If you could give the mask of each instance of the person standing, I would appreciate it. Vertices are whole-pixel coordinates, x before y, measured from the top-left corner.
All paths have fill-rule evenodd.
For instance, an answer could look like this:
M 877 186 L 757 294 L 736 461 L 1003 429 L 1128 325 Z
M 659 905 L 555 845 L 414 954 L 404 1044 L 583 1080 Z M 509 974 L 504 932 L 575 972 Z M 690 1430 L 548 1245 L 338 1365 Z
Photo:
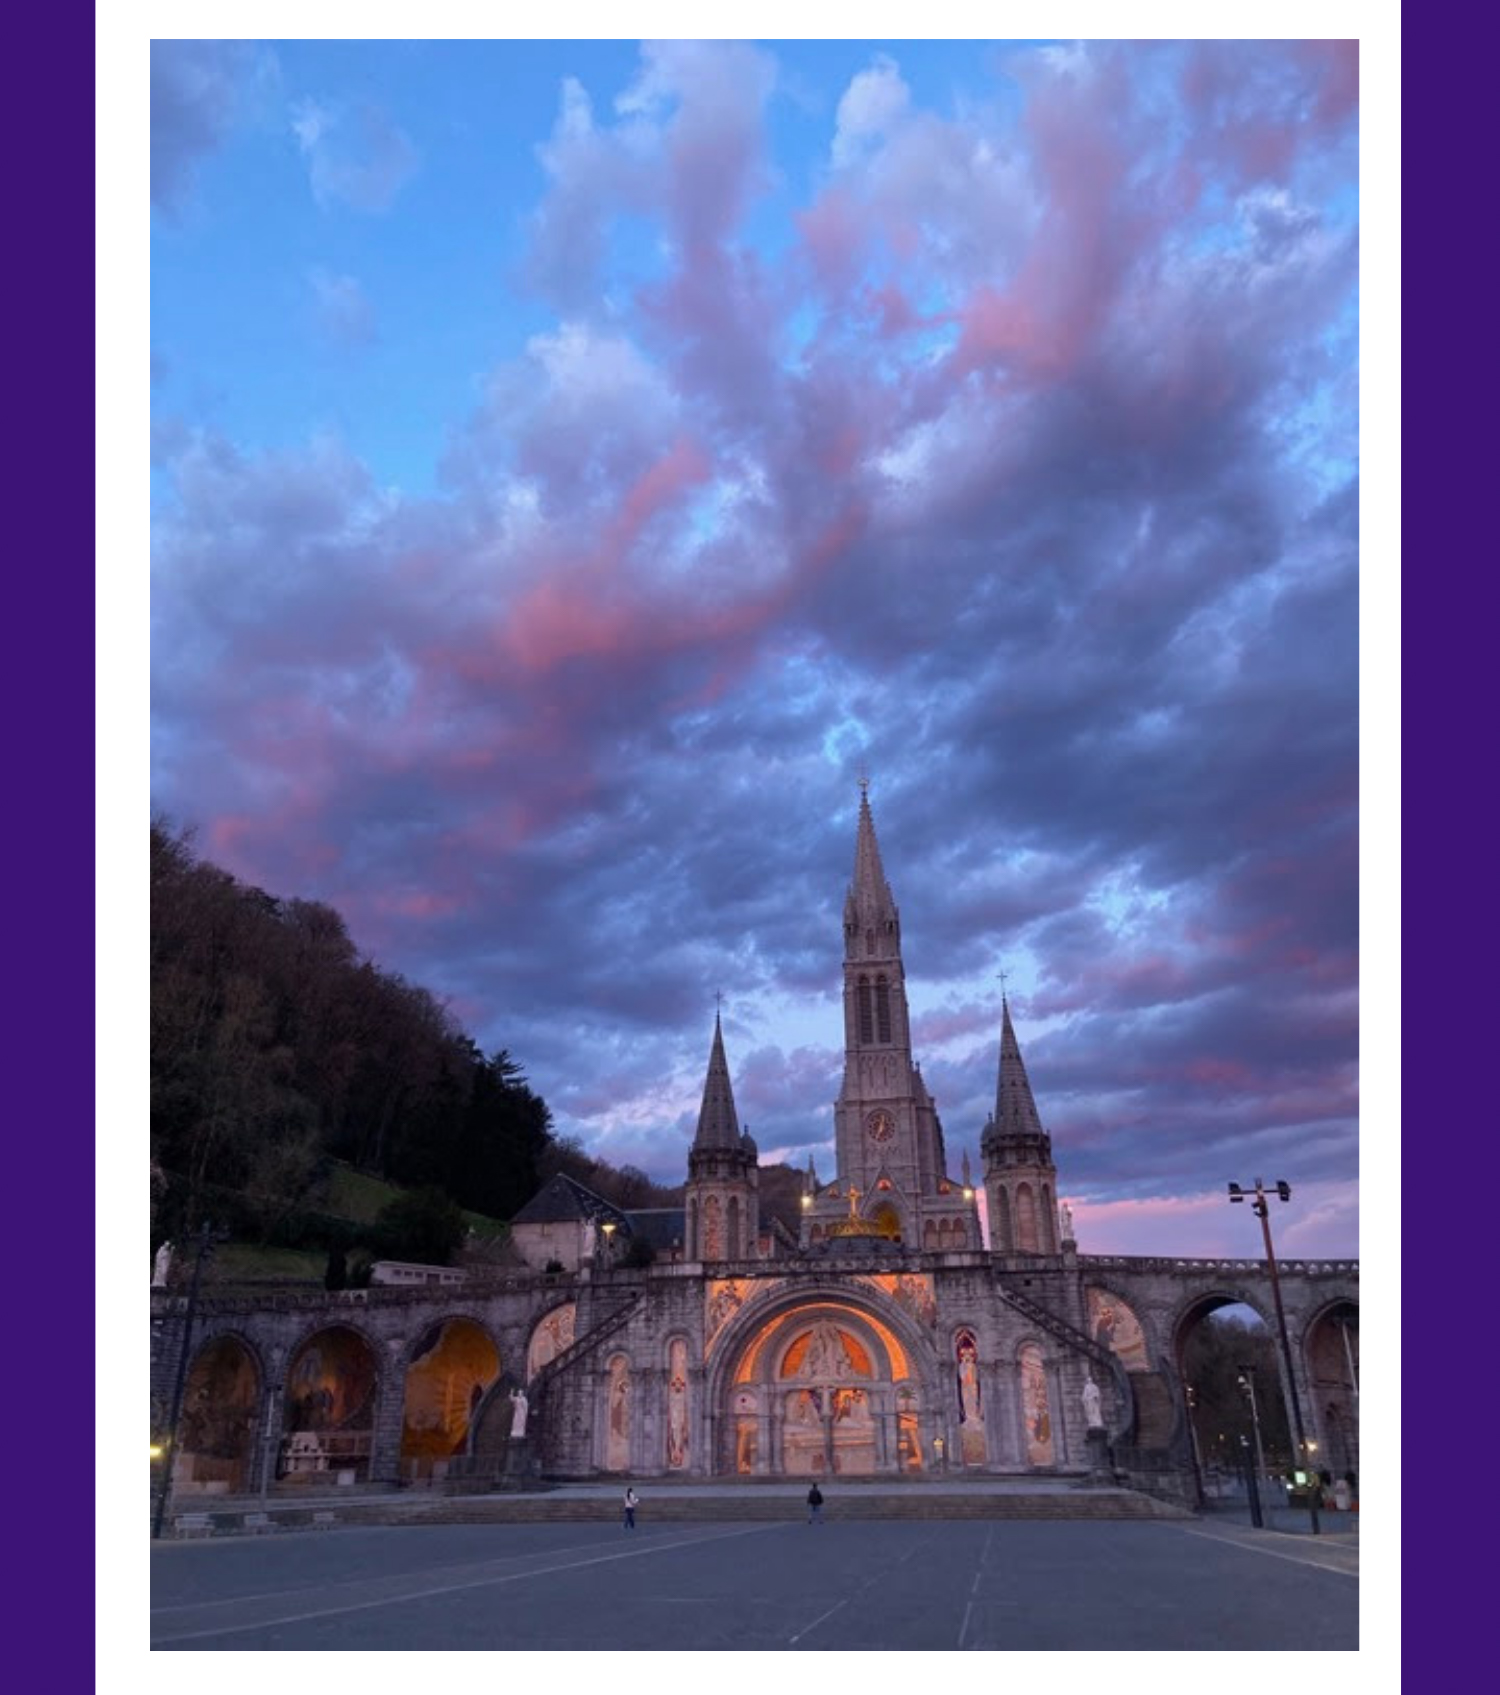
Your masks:
M 815 1480 L 808 1491 L 807 1502 L 809 1510 L 808 1524 L 820 1523 L 824 1498 Z
M 632 1486 L 627 1486 L 623 1499 L 624 1514 L 623 1523 L 623 1528 L 632 1531 L 635 1527 L 635 1513 L 639 1498 Z

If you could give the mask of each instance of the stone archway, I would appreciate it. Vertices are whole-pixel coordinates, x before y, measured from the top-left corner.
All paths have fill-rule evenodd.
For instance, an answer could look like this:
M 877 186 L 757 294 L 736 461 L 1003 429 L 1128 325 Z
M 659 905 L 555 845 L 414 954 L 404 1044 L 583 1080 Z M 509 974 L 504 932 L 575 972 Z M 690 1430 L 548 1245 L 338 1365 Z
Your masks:
M 922 1468 L 922 1413 L 932 1405 L 929 1360 L 919 1362 L 900 1319 L 831 1294 L 770 1311 L 731 1341 L 716 1374 L 719 1411 L 716 1470 L 747 1476 L 831 1477 L 889 1476 Z
M 472 1419 L 486 1392 L 498 1380 L 502 1365 L 497 1347 L 482 1327 L 470 1318 L 451 1318 L 430 1324 L 415 1347 L 405 1373 L 400 1471 L 406 1480 L 422 1480 L 445 1474 L 449 1459 L 466 1451 Z
M 349 1326 L 333 1324 L 305 1338 L 291 1358 L 287 1372 L 278 1475 L 307 1482 L 327 1473 L 349 1474 L 353 1482 L 369 1478 L 379 1369 L 375 1350 L 367 1338 Z
M 1359 1306 L 1354 1300 L 1338 1299 L 1316 1313 L 1307 1326 L 1302 1351 L 1311 1405 L 1310 1434 L 1318 1445 L 1314 1458 L 1318 1469 L 1329 1471 L 1336 1480 L 1359 1472 Z
M 1170 1363 L 1176 1377 L 1171 1386 L 1172 1448 L 1195 1473 L 1200 1495 L 1210 1503 L 1239 1489 L 1245 1467 L 1253 1466 L 1264 1483 L 1292 1463 L 1291 1425 L 1287 1410 L 1278 1341 L 1266 1311 L 1242 1289 L 1222 1287 L 1196 1291 L 1175 1315 L 1170 1324 Z
M 172 1485 L 178 1493 L 239 1494 L 249 1486 L 261 1373 L 247 1345 L 234 1335 L 222 1335 L 206 1343 L 196 1355 L 186 1379 L 179 1428 L 180 1449 Z

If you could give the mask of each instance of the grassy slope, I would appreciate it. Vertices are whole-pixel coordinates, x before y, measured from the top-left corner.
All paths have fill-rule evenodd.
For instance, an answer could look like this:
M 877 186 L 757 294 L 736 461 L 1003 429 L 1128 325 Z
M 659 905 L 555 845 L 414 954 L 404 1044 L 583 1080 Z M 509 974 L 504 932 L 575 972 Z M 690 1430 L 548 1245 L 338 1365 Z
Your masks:
M 328 1259 L 321 1251 L 261 1246 L 249 1243 L 225 1243 L 218 1249 L 207 1271 L 207 1282 L 228 1283 L 246 1280 L 289 1279 L 322 1283 Z M 404 1193 L 401 1188 L 340 1163 L 332 1169 L 320 1211 L 359 1224 L 372 1224 L 384 1207 Z M 499 1239 L 507 1235 L 508 1224 L 466 1209 L 462 1215 L 479 1238 Z

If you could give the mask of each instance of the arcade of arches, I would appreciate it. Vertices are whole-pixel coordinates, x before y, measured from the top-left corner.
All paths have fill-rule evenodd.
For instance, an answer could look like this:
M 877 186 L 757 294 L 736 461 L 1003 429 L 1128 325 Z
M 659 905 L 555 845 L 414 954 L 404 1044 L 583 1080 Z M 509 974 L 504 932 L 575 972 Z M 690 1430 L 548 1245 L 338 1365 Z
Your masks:
M 983 1174 L 950 1171 L 943 1127 L 913 1048 L 899 911 L 885 874 L 867 793 L 860 794 L 853 873 L 843 907 L 844 1068 L 833 1123 L 835 1173 L 825 1182 L 808 1166 L 796 1236 L 761 1219 L 757 1146 L 738 1118 L 721 1021 L 716 1018 L 680 1214 L 664 1223 L 681 1250 L 647 1265 L 611 1252 L 634 1231 L 630 1216 L 570 1181 L 563 1213 L 544 1207 L 533 1225 L 552 1245 L 523 1269 L 469 1271 L 460 1285 L 213 1298 L 198 1302 L 174 1462 L 174 1487 L 228 1493 L 325 1477 L 383 1484 L 436 1482 L 454 1467 L 497 1477 L 519 1453 L 529 1468 L 561 1476 L 925 1476 L 938 1469 L 1084 1476 L 1091 1466 L 1085 1414 L 1102 1418 L 1116 1471 L 1152 1480 L 1193 1476 L 1192 1436 L 1180 1359 L 1184 1330 L 1213 1307 L 1238 1302 L 1272 1313 L 1267 1267 L 1260 1261 L 1081 1254 L 1007 1000 L 1002 994 L 994 1108 L 978 1135 Z M 1358 1262 L 1288 1258 L 1280 1266 L 1296 1399 L 1322 1455 L 1352 1470 L 1358 1454 Z M 183 1349 L 184 1302 L 173 1288 L 152 1287 L 153 1431 L 163 1431 Z M 518 1245 L 529 1226 L 524 1207 L 512 1225 Z

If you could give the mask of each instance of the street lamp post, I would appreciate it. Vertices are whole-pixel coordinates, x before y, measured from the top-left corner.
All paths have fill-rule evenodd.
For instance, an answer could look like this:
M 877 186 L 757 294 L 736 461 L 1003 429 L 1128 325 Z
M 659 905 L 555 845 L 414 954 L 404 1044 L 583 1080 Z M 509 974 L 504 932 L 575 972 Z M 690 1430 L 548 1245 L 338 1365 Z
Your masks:
M 1184 1385 L 1184 1392 L 1191 1451 L 1198 1482 L 1198 1492 L 1200 1500 L 1206 1495 L 1204 1468 L 1198 1434 L 1196 1428 L 1195 1416 L 1197 1405 L 1197 1396 L 1195 1388 L 1191 1385 Z
M 1246 1395 L 1250 1406 L 1258 1471 L 1263 1484 L 1267 1482 L 1267 1474 L 1261 1428 L 1258 1416 L 1258 1404 L 1255 1388 L 1253 1367 L 1246 1365 L 1239 1369 L 1238 1384 Z
M 1308 1442 L 1303 1423 L 1271 1234 L 1267 1193 L 1261 1178 L 1256 1178 L 1252 1208 L 1261 1222 L 1281 1351 L 1287 1404 L 1300 1463 L 1308 1473 L 1307 1493 L 1312 1532 L 1317 1535 L 1320 1531 L 1317 1499 L 1319 1486 L 1312 1468 L 1313 1445 Z M 1228 1186 L 1230 1203 L 1242 1203 L 1247 1195 L 1239 1184 L 1231 1182 Z M 1274 1187 L 1281 1202 L 1289 1201 L 1291 1194 L 1290 1184 L 1279 1180 Z
M 196 1249 L 192 1276 L 184 1314 L 183 1327 L 173 1393 L 166 1431 L 166 1450 L 152 1528 L 152 1539 L 158 1539 L 161 1534 L 167 1503 L 171 1493 L 178 1448 L 178 1430 L 188 1364 L 192 1329 L 204 1265 L 213 1255 L 216 1243 L 227 1238 L 227 1233 L 205 1222 L 194 1239 Z

